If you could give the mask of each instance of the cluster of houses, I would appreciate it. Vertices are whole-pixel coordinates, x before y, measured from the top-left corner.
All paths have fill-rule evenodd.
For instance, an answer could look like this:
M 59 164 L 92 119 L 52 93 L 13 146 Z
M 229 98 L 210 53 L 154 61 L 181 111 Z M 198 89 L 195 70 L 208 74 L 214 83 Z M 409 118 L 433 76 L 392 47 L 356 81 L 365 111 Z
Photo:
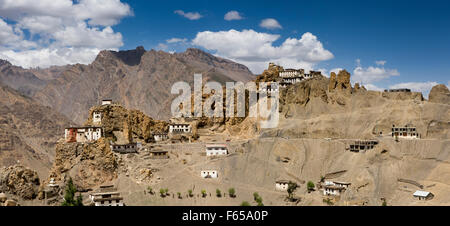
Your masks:
M 290 85 L 292 85 L 300 82 L 304 80 L 310 79 L 321 75 L 321 72 L 317 71 L 310 71 L 310 73 L 305 73 L 305 69 L 283 69 L 285 70 L 279 72 L 278 77 L 281 77 L 280 86 L 284 88 Z M 275 66 L 275 64 L 274 63 L 270 63 L 268 67 Z
M 71 127 L 65 128 L 65 143 L 87 143 L 96 141 L 104 136 L 103 129 L 101 126 L 102 118 L 102 112 L 98 111 L 94 111 L 92 114 L 92 118 L 93 126 Z M 190 124 L 176 123 L 170 124 L 168 129 L 169 133 L 154 133 L 153 136 L 155 142 L 161 142 L 169 139 L 169 134 L 177 134 L 192 133 L 192 128 Z M 114 152 L 123 153 L 133 153 L 138 151 L 142 147 L 142 143 L 116 144 L 111 142 L 110 147 Z M 101 101 L 102 106 L 105 105 L 112 105 L 113 101 L 110 99 L 106 99 Z M 161 153 L 155 153 L 155 155 L 159 155 Z

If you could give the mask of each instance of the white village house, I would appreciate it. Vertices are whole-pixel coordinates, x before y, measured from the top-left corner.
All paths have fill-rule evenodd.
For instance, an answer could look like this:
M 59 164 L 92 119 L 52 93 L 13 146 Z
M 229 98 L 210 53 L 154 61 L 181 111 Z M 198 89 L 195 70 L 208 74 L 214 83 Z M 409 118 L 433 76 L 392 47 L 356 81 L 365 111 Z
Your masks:
M 111 105 L 112 103 L 112 99 L 103 99 L 101 105 Z
M 335 196 L 339 196 L 347 189 L 348 189 L 351 184 L 351 183 L 346 182 L 332 181 L 325 181 L 322 186 L 323 191 L 323 195 L 326 196 L 330 195 Z
M 153 137 L 156 142 L 159 142 L 164 141 L 168 139 L 168 134 L 166 133 L 156 133 L 152 135 L 154 136 Z
M 94 206 L 124 206 L 123 199 L 113 186 L 101 186 L 99 192 L 90 194 L 89 197 Z
M 411 125 L 406 125 L 403 127 L 397 127 L 394 125 L 393 124 L 391 134 L 395 139 L 395 137 L 409 139 L 420 139 L 420 135 L 417 131 L 416 127 L 414 127 Z
M 218 174 L 217 170 L 202 170 L 200 173 L 201 177 L 204 178 L 218 178 Z
M 101 123 L 102 117 L 102 113 L 99 111 L 94 111 L 93 114 L 92 119 L 93 123 L 97 125 Z
M 206 156 L 215 156 L 226 155 L 228 154 L 228 150 L 226 144 L 208 144 L 210 145 L 206 145 Z
M 170 124 L 169 127 L 169 133 L 190 133 L 191 131 L 191 126 L 188 124 Z
M 137 143 L 121 144 L 113 144 L 111 141 L 110 143 L 110 147 L 113 152 L 115 152 L 123 154 L 132 153 L 136 153 L 142 148 L 142 144 L 138 142 Z
M 65 140 L 67 143 L 78 142 L 82 143 L 95 141 L 101 138 L 102 136 L 102 128 L 100 127 L 93 126 L 89 126 L 87 127 L 70 127 L 65 129 Z
M 428 200 L 433 198 L 435 196 L 430 192 L 425 191 L 417 190 L 418 191 L 414 192 L 413 196 L 419 200 Z
M 287 180 L 277 180 L 275 184 L 275 189 L 279 191 L 287 191 L 289 183 L 289 181 Z

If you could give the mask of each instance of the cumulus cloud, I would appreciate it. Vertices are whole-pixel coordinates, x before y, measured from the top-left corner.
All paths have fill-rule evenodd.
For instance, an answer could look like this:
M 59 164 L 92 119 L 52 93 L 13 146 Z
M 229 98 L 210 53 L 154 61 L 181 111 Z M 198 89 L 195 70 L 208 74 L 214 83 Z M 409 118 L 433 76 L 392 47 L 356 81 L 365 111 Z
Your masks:
M 235 20 L 239 20 L 243 19 L 243 18 L 239 12 L 232 10 L 234 11 L 230 11 L 225 14 L 224 19 L 228 21 Z
M 401 74 L 396 70 L 398 69 L 387 69 L 383 67 L 385 66 L 370 66 L 366 68 L 364 68 L 361 64 L 361 62 L 358 58 L 356 61 L 357 65 L 355 69 L 353 71 L 352 81 L 354 82 L 358 82 L 363 84 L 367 84 L 383 80 L 393 76 L 398 76 Z
M 182 16 L 190 20 L 197 20 L 203 17 L 200 13 L 196 12 L 185 12 L 182 10 L 176 10 L 174 13 Z
M 248 66 L 253 73 L 261 73 L 267 66 L 269 62 L 274 62 L 282 65 L 286 67 L 303 68 L 307 70 L 312 70 L 315 65 L 320 62 L 334 58 L 332 53 L 324 48 L 321 42 L 312 34 L 308 32 L 302 35 L 301 39 L 292 38 L 288 38 L 279 46 L 274 46 L 273 43 L 280 38 L 280 35 L 257 32 L 253 30 L 245 30 L 239 31 L 232 29 L 231 30 L 214 32 L 210 31 L 199 32 L 193 40 L 193 44 L 215 52 L 218 56 L 230 59 Z
M 121 34 L 113 30 L 111 26 L 116 25 L 123 17 L 133 15 L 130 6 L 118 0 L 81 0 L 77 1 L 67 0 L 41 0 L 38 5 L 34 0 L 0 0 L 0 46 L 0 57 L 9 60 L 14 64 L 26 67 L 45 67 L 53 65 L 80 63 L 90 63 L 101 49 L 111 49 L 116 50 L 123 45 Z M 12 22 L 9 25 L 6 21 Z
M 375 65 L 384 66 L 385 65 L 387 61 L 381 60 L 379 61 L 374 62 L 377 64 Z
M 182 38 L 172 38 L 165 41 L 168 43 L 174 43 L 187 42 L 187 39 L 186 38 L 180 39 Z
M 389 87 L 390 89 L 394 89 L 407 88 L 412 90 L 413 91 L 418 92 L 422 92 L 422 94 L 426 97 L 428 97 L 428 95 L 433 86 L 439 85 L 438 84 L 437 82 L 427 81 L 429 82 L 413 82 L 401 83 L 390 86 Z
M 378 91 L 382 91 L 385 89 L 380 87 L 379 87 L 373 84 L 364 84 L 364 87 L 368 90 Z
M 277 20 L 276 20 L 272 18 L 268 18 L 263 20 L 262 20 L 260 24 L 260 27 L 273 30 L 274 29 L 281 29 L 282 27 Z

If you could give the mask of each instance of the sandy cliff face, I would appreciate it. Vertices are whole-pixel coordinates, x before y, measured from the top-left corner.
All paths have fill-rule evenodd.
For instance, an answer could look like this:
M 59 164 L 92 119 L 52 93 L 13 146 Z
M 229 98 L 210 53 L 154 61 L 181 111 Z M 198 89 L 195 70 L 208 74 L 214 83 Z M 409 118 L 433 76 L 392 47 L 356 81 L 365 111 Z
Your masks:
M 431 90 L 429 96 L 429 102 L 445 104 L 450 105 L 450 92 L 446 85 L 442 84 L 441 84 L 434 86 Z
M 280 112 L 282 116 L 279 128 L 263 132 L 263 136 L 272 136 L 279 135 L 292 138 L 372 138 L 381 133 L 386 135 L 390 132 L 392 125 L 403 126 L 410 123 L 417 127 L 423 138 L 440 139 L 448 139 L 449 135 L 448 124 L 450 120 L 450 113 L 449 106 L 426 101 L 423 100 L 421 93 L 401 93 L 395 94 L 373 91 L 366 91 L 363 87 L 353 89 L 349 82 L 350 77 L 346 75 L 344 79 L 337 79 L 332 75 L 330 79 L 323 77 L 315 78 L 289 87 L 281 91 L 280 98 Z
M 92 143 L 58 143 L 56 150 L 56 154 L 52 169 L 51 169 L 49 178 L 53 178 L 57 181 L 66 181 L 71 177 L 80 190 L 91 188 L 111 181 L 117 177 L 117 160 L 110 148 L 108 140 L 102 138 L 97 141 Z

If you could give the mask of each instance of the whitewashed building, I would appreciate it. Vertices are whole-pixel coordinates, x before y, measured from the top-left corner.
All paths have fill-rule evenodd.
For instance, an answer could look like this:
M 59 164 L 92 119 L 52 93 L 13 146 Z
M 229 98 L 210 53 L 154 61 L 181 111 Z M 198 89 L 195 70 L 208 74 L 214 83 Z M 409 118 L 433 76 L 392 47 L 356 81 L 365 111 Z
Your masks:
M 124 206 L 123 199 L 120 195 L 120 193 L 118 192 L 103 192 L 101 193 L 94 193 L 89 196 L 91 200 L 94 204 L 96 206 Z
M 395 138 L 395 137 L 409 139 L 420 139 L 420 135 L 417 130 L 416 127 L 414 127 L 410 125 L 406 125 L 403 127 L 396 127 L 394 124 L 392 127 L 391 136 Z
M 206 145 L 206 155 L 209 156 L 217 156 L 226 155 L 228 154 L 228 150 L 226 145 L 224 144 L 209 144 L 211 145 Z
M 191 131 L 191 126 L 188 124 L 170 124 L 169 127 L 169 133 L 190 133 Z
M 155 133 L 156 134 L 153 134 L 154 139 L 157 143 L 158 142 L 164 141 L 168 139 L 168 134 L 166 133 Z
M 334 181 L 324 181 L 323 185 L 322 186 L 323 191 L 323 195 L 327 196 L 328 195 L 338 196 L 342 193 L 347 189 L 348 189 L 351 184 L 351 183 L 346 182 Z
M 95 141 L 101 138 L 102 136 L 102 128 L 93 126 L 91 127 L 70 127 L 65 129 L 65 140 L 67 143 L 78 142 L 82 143 Z
M 323 195 L 327 196 L 329 195 L 336 196 L 340 196 L 346 189 L 343 187 L 336 186 L 330 185 L 326 185 L 324 186 L 323 187 Z
M 99 124 L 101 123 L 102 117 L 102 113 L 99 111 L 94 111 L 93 114 L 92 119 L 93 123 L 98 125 Z
M 275 184 L 275 189 L 279 191 L 287 191 L 288 189 L 289 181 L 287 180 L 277 180 Z
M 112 99 L 106 99 L 102 100 L 102 105 L 111 105 L 112 103 Z
M 140 148 L 142 148 L 142 144 L 138 142 L 139 143 L 121 144 L 110 144 L 110 147 L 112 151 L 123 154 L 132 153 L 137 153 Z
M 413 196 L 419 200 L 428 200 L 433 198 L 434 196 L 431 192 L 416 190 L 418 191 L 414 192 Z
M 202 170 L 201 173 L 200 172 L 202 178 L 218 178 L 218 172 L 215 170 Z
M 351 184 L 352 183 L 347 182 L 333 181 L 333 184 L 338 187 L 342 187 L 347 189 Z
M 284 78 L 295 77 L 299 77 L 304 75 L 304 69 L 286 69 L 283 71 L 279 72 L 279 77 Z

